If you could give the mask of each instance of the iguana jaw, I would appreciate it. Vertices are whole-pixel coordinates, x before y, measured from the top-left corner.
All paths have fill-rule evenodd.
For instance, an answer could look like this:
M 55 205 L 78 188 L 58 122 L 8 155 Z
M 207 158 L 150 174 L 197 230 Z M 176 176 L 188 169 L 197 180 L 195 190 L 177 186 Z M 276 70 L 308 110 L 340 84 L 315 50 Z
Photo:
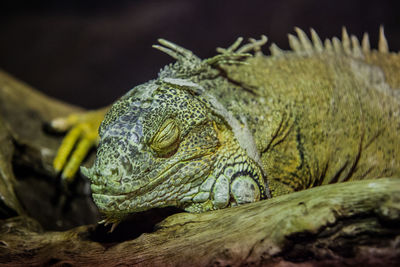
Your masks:
M 115 178 L 109 170 L 114 168 L 111 166 L 121 166 L 116 157 L 106 165 L 100 164 L 102 161 L 98 158 L 91 169 L 82 168 L 82 173 L 92 181 L 92 190 L 94 200 L 101 212 L 108 214 L 112 213 L 117 214 L 137 212 L 151 208 L 169 206 L 179 206 L 179 199 L 187 195 L 191 190 L 195 190 L 198 186 L 211 172 L 215 160 L 217 148 L 219 144 L 214 131 L 212 124 L 208 123 L 203 123 L 191 131 L 182 141 L 178 150 L 175 154 L 169 158 L 156 158 L 149 152 L 137 150 L 137 155 L 130 155 L 132 159 L 136 158 L 137 164 L 137 169 L 132 169 L 129 173 L 123 170 L 116 173 L 122 174 Z M 152 164 L 147 166 L 153 169 L 149 172 L 142 172 L 148 162 L 152 162 Z M 108 155 L 107 151 L 100 147 L 101 155 Z M 197 140 L 197 146 L 194 146 L 194 140 Z M 117 146 L 111 149 L 116 150 Z M 120 152 L 120 157 L 124 157 Z
M 203 179 L 209 175 L 212 170 L 212 163 L 216 155 L 211 148 L 208 152 L 196 155 L 181 161 L 178 161 L 168 167 L 168 169 L 162 171 L 158 176 L 153 178 L 147 177 L 148 183 L 141 187 L 129 192 L 104 192 L 104 186 L 92 184 L 93 198 L 100 211 L 110 217 L 116 216 L 119 217 L 123 214 L 138 212 L 152 208 L 170 206 L 179 206 L 179 200 L 191 192 L 198 191 L 198 185 Z M 82 168 L 82 173 L 86 176 L 96 180 L 91 169 Z M 181 181 L 185 179 L 189 180 L 193 183 L 185 183 Z M 103 180 L 108 178 L 103 177 Z M 187 175 L 183 175 L 185 172 Z

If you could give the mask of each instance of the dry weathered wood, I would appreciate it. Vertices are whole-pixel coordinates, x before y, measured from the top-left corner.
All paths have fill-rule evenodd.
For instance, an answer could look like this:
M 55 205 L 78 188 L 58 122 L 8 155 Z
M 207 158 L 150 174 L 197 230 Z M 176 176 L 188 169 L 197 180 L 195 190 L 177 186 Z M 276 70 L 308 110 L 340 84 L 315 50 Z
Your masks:
M 54 118 L 67 115 L 72 112 L 78 112 L 82 109 L 61 102 L 44 95 L 4 72 L 0 70 L 0 218 L 15 213 L 21 214 L 25 212 L 39 220 L 46 228 L 55 229 L 64 229 L 84 223 L 94 222 L 96 218 L 96 210 L 89 197 L 89 192 L 82 192 L 88 187 L 82 179 L 78 179 L 76 185 L 72 186 L 67 190 L 63 190 L 52 167 L 52 161 L 63 136 L 48 133 L 44 129 L 45 124 Z M 22 209 L 15 196 L 15 192 L 26 210 Z M 85 218 L 76 214 L 87 214 Z M 71 196 L 71 192 L 76 195 Z
M 51 163 L 57 148 L 59 145 L 60 139 L 47 134 L 43 130 L 43 124 L 56 117 L 65 116 L 70 113 L 82 111 L 82 109 L 62 102 L 44 95 L 4 72 L 0 70 L 0 115 L 13 138 L 20 146 L 25 146 L 24 155 L 21 155 L 20 160 L 50 174 L 54 174 Z
M 3 202 L 0 206 L 0 214 L 4 214 L 10 216 L 15 213 L 20 214 L 25 213 L 20 205 L 20 204 L 15 195 L 14 189 L 15 183 L 15 178 L 12 170 L 12 166 L 11 162 L 13 153 L 14 151 L 11 137 L 4 123 L 0 116 L 0 196 Z
M 393 265 L 400 261 L 400 179 L 391 178 L 325 186 L 239 207 L 200 214 L 178 213 L 164 220 L 152 232 L 151 223 L 144 214 L 135 214 L 133 220 L 118 228 L 115 233 L 104 234 L 105 227 L 93 225 L 80 226 L 66 231 L 46 231 L 32 216 L 44 224 L 36 213 L 48 207 L 44 201 L 35 212 L 28 210 L 30 217 L 26 215 L 0 220 L 0 263 L 11 265 L 17 264 L 30 265 L 70 264 L 75 265 L 174 265 L 178 266 L 197 265 L 232 265 L 260 264 L 273 266 L 294 263 L 317 264 L 346 264 Z M 77 109 L 68 106 L 39 94 L 6 74 L 0 72 L 0 120 L 0 141 L 7 149 L 0 148 L 1 174 L 6 173 L 7 179 L 1 180 L 8 188 L 14 184 L 11 163 L 20 168 L 27 168 L 26 172 L 35 177 L 34 184 L 50 178 L 51 172 L 51 161 L 60 139 L 43 132 L 43 123 L 54 117 L 66 114 Z M 79 218 L 67 218 L 83 216 L 82 211 L 72 216 L 64 216 L 62 220 L 71 219 L 83 221 Z M 144 223 L 150 225 L 146 232 L 141 228 Z M 16 177 L 18 181 L 23 175 L 18 171 Z M 22 190 L 19 194 L 28 194 L 30 190 Z M 84 205 L 76 205 L 85 212 Z M 15 161 L 10 162 L 12 153 Z
M 400 259 L 400 179 L 382 179 L 374 181 L 355 182 L 325 186 L 239 207 L 200 214 L 179 213 L 168 218 L 160 224 L 158 230 L 121 243 L 103 244 L 90 240 L 90 227 L 83 226 L 64 232 L 36 232 L 23 225 L 24 219 L 11 219 L 3 223 L 0 233 L 10 233 L 1 239 L 0 257 L 6 262 L 34 265 L 53 263 L 85 264 L 101 264 L 105 266 L 142 264 L 155 266 L 166 265 L 186 266 L 191 265 L 230 265 L 257 264 L 274 265 L 284 262 L 306 262 L 310 263 L 393 264 Z

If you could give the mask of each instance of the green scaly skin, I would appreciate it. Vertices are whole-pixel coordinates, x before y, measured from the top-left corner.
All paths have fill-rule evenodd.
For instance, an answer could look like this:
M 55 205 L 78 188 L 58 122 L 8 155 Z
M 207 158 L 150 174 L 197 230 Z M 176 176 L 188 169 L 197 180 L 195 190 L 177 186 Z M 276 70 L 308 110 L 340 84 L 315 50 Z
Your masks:
M 344 30 L 342 43 L 336 39 L 322 43 L 312 30 L 312 43 L 301 30 L 297 29 L 298 37 L 289 36 L 293 51 L 282 51 L 274 45 L 271 46 L 272 55 L 268 57 L 260 54 L 260 46 L 267 41 L 264 37 L 238 49 L 240 41 L 226 49 L 219 49 L 220 55 L 203 61 L 189 51 L 163 40 L 157 48 L 173 56 L 177 62 L 164 68 L 156 79 L 135 87 L 113 105 L 99 128 L 100 142 L 95 163 L 91 169 L 82 168 L 82 172 L 91 180 L 94 201 L 107 218 L 107 222 L 118 222 L 128 214 L 157 207 L 177 206 L 191 212 L 200 212 L 228 207 L 256 201 L 320 185 L 355 180 L 385 177 L 400 177 L 399 96 L 395 89 L 399 88 L 400 56 L 389 52 L 382 32 L 378 51 L 371 51 L 365 38 L 361 47 L 355 38 L 350 39 Z M 254 57 L 249 56 L 249 51 L 257 51 Z

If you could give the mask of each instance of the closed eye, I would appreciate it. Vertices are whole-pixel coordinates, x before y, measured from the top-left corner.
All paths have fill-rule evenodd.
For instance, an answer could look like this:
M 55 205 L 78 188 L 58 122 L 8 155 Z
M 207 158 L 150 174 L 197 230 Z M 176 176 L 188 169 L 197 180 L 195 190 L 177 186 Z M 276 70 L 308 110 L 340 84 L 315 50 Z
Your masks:
M 180 130 L 178 125 L 176 121 L 172 119 L 167 119 L 160 128 L 158 132 L 154 136 L 151 141 L 150 146 L 157 155 L 162 156 L 168 155 L 175 151 L 179 145 L 180 134 Z

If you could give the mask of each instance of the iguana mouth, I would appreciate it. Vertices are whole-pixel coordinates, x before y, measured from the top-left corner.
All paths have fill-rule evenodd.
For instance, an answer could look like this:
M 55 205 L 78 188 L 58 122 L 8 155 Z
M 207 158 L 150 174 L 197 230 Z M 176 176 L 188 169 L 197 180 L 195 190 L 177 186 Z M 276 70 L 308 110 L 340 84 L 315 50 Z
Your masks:
M 130 199 L 135 197 L 139 195 L 143 192 L 148 192 L 152 190 L 166 180 L 171 176 L 175 174 L 184 167 L 187 163 L 191 161 L 195 161 L 200 159 L 207 162 L 212 162 L 213 151 L 209 150 L 202 153 L 199 153 L 175 162 L 168 166 L 154 178 L 147 178 L 150 182 L 128 192 L 121 192 L 119 189 L 122 187 L 116 188 L 109 192 L 103 192 L 106 187 L 109 191 L 111 188 L 107 184 L 107 182 L 99 183 L 100 180 L 104 181 L 112 181 L 112 179 L 103 176 L 101 180 L 96 172 L 90 169 L 88 173 L 84 173 L 91 181 L 91 187 L 93 194 L 112 197 L 117 196 L 124 196 Z M 123 186 L 121 182 L 124 178 L 119 180 L 120 186 Z
M 163 172 L 146 185 L 129 192 L 124 193 L 122 192 L 109 192 L 111 193 L 102 192 L 104 188 L 104 185 L 100 186 L 92 184 L 92 195 L 94 200 L 101 212 L 105 212 L 118 210 L 123 211 L 129 209 L 136 212 L 150 208 L 158 205 L 163 206 L 173 205 L 177 201 L 175 197 L 170 197 L 174 194 L 179 194 L 178 188 L 168 184 L 168 179 L 181 170 L 186 165 L 185 162 L 199 160 L 200 158 L 203 165 L 205 157 L 207 158 L 204 168 L 198 168 L 190 174 L 192 177 L 204 174 L 207 176 L 212 169 L 211 167 L 212 153 L 207 153 L 202 155 L 198 155 L 195 157 L 190 157 L 184 160 L 178 161 L 171 165 L 167 170 Z M 159 191 L 157 187 L 165 189 Z M 164 192 L 161 196 L 160 192 Z M 182 167 L 181 164 L 185 164 Z

